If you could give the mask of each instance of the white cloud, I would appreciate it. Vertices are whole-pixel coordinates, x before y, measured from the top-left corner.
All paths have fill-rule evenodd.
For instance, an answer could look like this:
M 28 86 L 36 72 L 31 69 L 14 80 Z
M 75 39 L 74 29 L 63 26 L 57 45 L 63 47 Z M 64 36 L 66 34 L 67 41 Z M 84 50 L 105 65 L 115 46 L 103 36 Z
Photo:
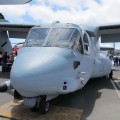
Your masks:
M 51 8 L 46 6 L 32 5 L 33 6 L 29 6 L 27 14 L 33 18 L 33 19 L 37 21 L 42 20 L 43 22 L 47 22 L 48 21 L 52 18 L 54 13 L 52 9 Z
M 25 19 L 25 17 L 26 15 L 30 17 L 34 22 L 34 23 L 38 23 L 43 22 L 43 23 L 50 22 L 58 20 L 61 22 L 70 22 L 77 23 L 82 24 L 80 23 L 89 24 L 94 24 L 99 23 L 97 24 L 106 23 L 119 22 L 120 20 L 120 11 L 119 7 L 120 5 L 120 1 L 118 0 L 101 0 L 101 2 L 100 4 L 94 0 L 33 0 L 34 2 L 30 4 L 25 5 L 9 6 L 0 6 L 0 12 L 2 12 L 5 16 L 8 19 L 12 21 L 10 22 L 25 22 L 23 21 L 30 23 L 29 20 Z M 62 9 L 63 8 L 65 9 Z
M 2 13 L 5 17 L 7 19 L 12 21 L 9 22 L 24 22 L 23 19 L 24 15 L 25 16 L 27 12 L 28 5 L 1 5 L 0 8 L 0 13 Z
M 111 0 L 101 1 L 101 4 L 100 4 L 94 0 L 57 0 L 36 0 L 37 2 L 38 3 L 31 6 L 29 6 L 29 8 L 27 12 L 28 15 L 32 17 L 35 21 L 43 21 L 44 23 L 47 22 L 51 22 L 57 20 L 61 21 L 62 22 L 72 22 L 82 24 L 80 23 L 89 24 L 94 24 L 98 23 L 99 24 L 103 23 L 118 22 L 120 21 L 120 13 L 119 15 L 120 9 L 119 11 L 120 1 L 118 0 Z M 66 9 L 60 9 L 54 10 L 55 5 L 56 6 L 59 8 L 60 6 L 60 8 L 62 7 Z
M 76 1 L 72 0 L 35 0 L 42 5 L 43 5 L 47 4 L 51 6 L 51 7 L 55 5 L 57 6 L 64 7 L 68 9 L 75 9 L 80 8 L 81 2 L 81 0 L 74 0 Z

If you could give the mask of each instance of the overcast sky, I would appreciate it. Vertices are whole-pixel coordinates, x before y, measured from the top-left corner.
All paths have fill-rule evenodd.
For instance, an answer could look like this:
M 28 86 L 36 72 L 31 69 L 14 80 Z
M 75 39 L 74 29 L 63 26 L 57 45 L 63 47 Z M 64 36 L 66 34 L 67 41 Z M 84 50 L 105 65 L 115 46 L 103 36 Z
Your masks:
M 33 1 L 29 3 L 24 5 L 13 5 L 15 6 L 10 5 L 4 6 L 5 5 L 0 6 L 0 11 L 5 17 L 8 20 L 12 23 L 38 24 L 47 23 L 51 23 L 54 21 L 66 22 L 73 23 L 83 24 L 90 25 L 101 24 L 116 23 L 120 23 L 120 0 L 31 0 Z

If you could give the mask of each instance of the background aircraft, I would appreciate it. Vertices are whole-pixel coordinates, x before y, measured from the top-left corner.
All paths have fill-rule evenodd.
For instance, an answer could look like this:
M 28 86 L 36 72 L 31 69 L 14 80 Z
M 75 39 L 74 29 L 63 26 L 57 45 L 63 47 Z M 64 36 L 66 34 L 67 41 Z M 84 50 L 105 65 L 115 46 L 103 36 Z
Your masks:
M 20 42 L 22 43 L 17 43 L 13 46 L 12 51 L 16 51 L 22 48 L 23 48 L 23 46 L 24 42 Z

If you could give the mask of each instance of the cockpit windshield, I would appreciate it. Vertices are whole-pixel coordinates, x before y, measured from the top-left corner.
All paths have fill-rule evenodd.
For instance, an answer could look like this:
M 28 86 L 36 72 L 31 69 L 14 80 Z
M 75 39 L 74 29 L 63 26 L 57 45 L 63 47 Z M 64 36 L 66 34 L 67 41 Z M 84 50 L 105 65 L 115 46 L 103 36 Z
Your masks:
M 70 38 L 74 30 L 74 28 L 53 28 L 50 34 L 48 39 L 45 44 L 45 46 L 52 46 L 55 47 L 53 46 L 58 47 L 68 47 L 69 45 Z
M 43 44 L 47 36 L 50 29 L 48 28 L 33 28 L 35 29 L 31 29 L 28 35 L 25 46 L 29 47 L 36 46 L 43 46 Z
M 41 47 L 61 47 L 74 49 L 73 46 L 73 44 L 74 46 L 76 42 L 74 41 L 79 41 L 80 39 L 80 34 L 78 30 L 74 28 L 52 28 L 50 31 L 50 28 L 37 28 L 39 29 L 33 28 L 35 29 L 31 29 L 31 30 L 26 41 L 26 42 L 25 46 L 28 47 L 36 46 Z

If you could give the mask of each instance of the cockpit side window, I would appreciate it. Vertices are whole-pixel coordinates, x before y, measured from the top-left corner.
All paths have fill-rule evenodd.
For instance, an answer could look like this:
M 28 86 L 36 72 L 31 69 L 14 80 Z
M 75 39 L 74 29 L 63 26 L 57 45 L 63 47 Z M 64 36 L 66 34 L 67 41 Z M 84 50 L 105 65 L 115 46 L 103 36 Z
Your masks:
M 76 28 L 72 36 L 71 37 L 69 45 L 70 48 L 74 50 L 83 54 L 83 46 L 81 36 L 78 30 Z
M 87 33 L 84 33 L 83 37 L 84 47 L 84 51 L 86 55 L 90 54 L 89 42 L 88 38 Z
M 78 51 L 82 53 L 83 55 L 83 46 L 81 37 L 80 37 L 78 45 Z

